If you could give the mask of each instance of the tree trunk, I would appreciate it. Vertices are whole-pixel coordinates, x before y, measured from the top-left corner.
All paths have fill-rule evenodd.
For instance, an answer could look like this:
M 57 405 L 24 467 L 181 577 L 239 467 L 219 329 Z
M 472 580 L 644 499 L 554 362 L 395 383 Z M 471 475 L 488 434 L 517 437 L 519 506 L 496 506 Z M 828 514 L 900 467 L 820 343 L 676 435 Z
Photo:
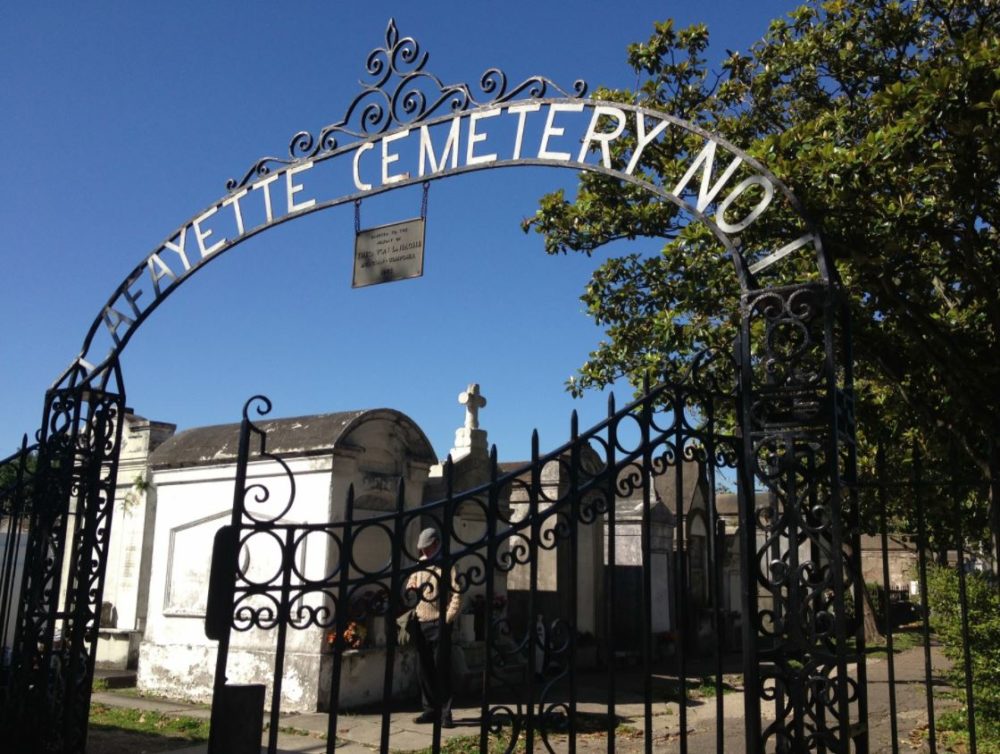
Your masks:
M 870 595 L 867 588 L 862 588 L 861 592 L 863 596 L 862 601 L 863 613 L 864 635 L 866 645 L 882 638 L 885 633 L 885 626 L 883 626 L 883 620 L 884 616 L 876 614 Z M 888 605 L 888 593 L 884 598 Z

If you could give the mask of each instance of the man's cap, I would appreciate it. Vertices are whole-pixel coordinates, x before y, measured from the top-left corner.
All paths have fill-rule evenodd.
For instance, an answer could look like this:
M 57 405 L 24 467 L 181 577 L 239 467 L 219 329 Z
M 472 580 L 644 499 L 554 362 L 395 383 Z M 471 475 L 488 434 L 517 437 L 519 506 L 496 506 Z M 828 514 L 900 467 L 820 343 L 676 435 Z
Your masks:
M 427 549 L 439 541 L 439 536 L 437 530 L 429 527 L 422 530 L 420 533 L 417 544 L 418 549 Z

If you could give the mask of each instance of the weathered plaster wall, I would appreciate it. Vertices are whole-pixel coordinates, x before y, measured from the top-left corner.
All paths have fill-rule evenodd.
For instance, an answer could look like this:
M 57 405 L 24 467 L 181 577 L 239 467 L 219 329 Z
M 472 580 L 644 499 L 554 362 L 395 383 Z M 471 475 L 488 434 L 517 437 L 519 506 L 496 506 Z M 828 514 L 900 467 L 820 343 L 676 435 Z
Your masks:
M 216 645 L 205 638 L 204 623 L 212 542 L 216 529 L 230 521 L 233 492 L 233 465 L 154 470 L 153 481 L 157 494 L 156 539 L 151 560 L 149 613 L 145 638 L 141 645 L 138 685 L 144 691 L 199 700 L 210 698 L 215 668 Z M 287 709 L 316 709 L 323 630 L 318 628 L 288 631 L 286 646 L 286 664 L 282 695 Z M 276 631 L 253 630 L 232 632 L 227 675 L 230 683 L 270 682 L 273 675 Z M 315 457 L 290 461 L 296 482 L 295 505 L 284 518 L 285 522 L 325 521 L 329 507 L 330 457 Z M 250 581 L 268 581 L 277 571 L 280 553 L 271 535 L 252 536 L 241 552 L 241 565 Z M 268 502 L 248 506 L 260 516 L 276 514 L 289 494 L 287 479 L 275 463 L 259 463 L 248 468 L 248 483 L 264 484 L 271 492 Z M 325 574 L 328 557 L 324 539 L 318 538 L 299 548 L 299 566 L 308 579 Z M 322 600 L 316 595 L 309 602 L 318 605 Z

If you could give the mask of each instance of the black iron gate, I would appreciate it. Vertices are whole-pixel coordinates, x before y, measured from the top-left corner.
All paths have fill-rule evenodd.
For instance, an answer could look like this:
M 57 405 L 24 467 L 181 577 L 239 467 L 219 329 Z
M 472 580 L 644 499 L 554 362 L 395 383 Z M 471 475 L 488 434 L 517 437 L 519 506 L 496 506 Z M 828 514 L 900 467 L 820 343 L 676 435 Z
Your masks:
M 435 600 L 443 616 L 454 591 L 464 603 L 483 605 L 484 662 L 478 684 L 480 748 L 485 751 L 495 737 L 511 752 L 520 746 L 550 750 L 561 741 L 575 742 L 583 719 L 593 733 L 595 716 L 579 712 L 577 694 L 582 652 L 595 648 L 605 670 L 606 694 L 597 728 L 615 739 L 622 655 L 631 653 L 645 670 L 637 692 L 644 694 L 646 750 L 653 750 L 654 667 L 669 668 L 684 687 L 699 617 L 708 621 L 714 639 L 708 653 L 719 669 L 726 649 L 719 568 L 709 568 L 702 616 L 693 615 L 688 587 L 689 538 L 692 498 L 708 521 L 718 521 L 714 492 L 717 472 L 731 476 L 740 453 L 735 435 L 721 429 L 736 416 L 732 361 L 705 356 L 686 384 L 654 387 L 620 410 L 611 402 L 606 420 L 581 433 L 574 415 L 568 444 L 542 456 L 536 438 L 528 465 L 501 471 L 494 448 L 488 481 L 470 490 L 455 490 L 450 460 L 445 466 L 446 498 L 407 510 L 403 488 L 398 491 L 396 513 L 356 520 L 353 491 L 348 495 L 345 520 L 294 524 L 294 478 L 289 499 L 263 517 L 258 509 L 275 501 L 256 479 L 247 483 L 248 465 L 282 461 L 267 453 L 267 438 L 247 414 L 254 407 L 262 414 L 271 409 L 265 398 L 251 399 L 244 411 L 232 522 L 217 537 L 207 626 L 220 647 L 213 711 L 227 709 L 238 694 L 257 706 L 249 720 L 262 713 L 265 696 L 226 686 L 228 656 L 238 648 L 240 631 L 273 631 L 274 672 L 267 689 L 270 717 L 269 751 L 276 752 L 285 648 L 289 631 L 319 631 L 332 637 L 327 751 L 335 747 L 343 657 L 360 628 L 379 618 L 386 626 L 381 707 L 381 751 L 394 749 L 389 726 L 397 700 L 393 693 L 399 646 L 395 620 L 422 601 Z M 576 605 L 595 596 L 578 594 L 579 541 L 593 527 L 605 528 L 603 592 L 596 639 L 577 630 Z M 614 613 L 623 605 L 614 572 L 621 559 L 619 517 L 625 511 L 639 532 L 640 554 L 629 561 L 642 574 L 628 606 L 640 642 L 624 653 Z M 542 551 L 557 552 L 571 566 L 558 587 L 564 594 L 563 607 L 543 612 L 538 569 Z M 330 571 L 323 579 L 308 579 L 302 569 L 304 543 L 320 532 L 329 544 Z M 659 515 L 673 520 L 674 541 L 660 571 L 652 567 L 654 519 Z M 262 583 L 248 574 L 262 542 L 280 545 L 280 568 L 263 567 L 274 575 Z M 672 631 L 653 631 L 653 596 L 669 593 L 675 617 Z M 372 541 L 374 531 L 389 545 L 376 567 L 360 567 L 356 543 Z M 434 560 L 420 560 L 416 532 L 429 527 L 440 533 L 441 550 Z M 456 522 L 474 508 L 483 525 L 478 537 L 463 536 Z M 213 716 L 213 751 L 224 751 L 225 721 Z M 702 556 L 716 564 L 720 536 L 709 536 Z M 556 493 L 542 479 L 555 469 L 564 481 Z M 425 573 L 434 586 L 422 589 L 408 586 Z M 510 590 L 507 578 L 517 571 L 524 589 Z M 435 745 L 440 744 L 441 715 L 434 716 Z M 686 739 L 686 706 L 681 706 L 681 740 Z M 444 633 L 445 655 L 450 655 L 451 634 Z M 516 619 L 510 603 L 521 601 Z
M 10 743 L 13 751 L 36 752 L 80 751 L 84 749 L 103 591 L 123 410 L 123 396 L 118 392 L 73 383 L 82 375 L 75 373 L 65 388 L 49 390 L 39 442 L 8 460 L 13 479 L 0 498 L 0 530 L 5 534 L 0 572 L 4 600 L 0 628 L 4 650 L 3 684 L 0 688 L 4 740 Z M 118 369 L 111 373 L 120 385 Z
M 277 746 L 285 647 L 289 630 L 327 630 L 332 641 L 328 739 L 331 752 L 336 738 L 343 654 L 358 629 L 378 617 L 387 626 L 422 599 L 435 599 L 443 615 L 452 591 L 490 606 L 504 593 L 507 606 L 484 622 L 485 655 L 480 680 L 479 743 L 509 750 L 575 746 L 582 720 L 577 697 L 581 649 L 589 639 L 577 627 L 578 589 L 581 532 L 603 526 L 603 577 L 596 644 L 605 692 L 598 724 L 613 751 L 619 719 L 615 709 L 627 684 L 645 700 L 641 736 L 646 752 L 662 749 L 652 718 L 658 694 L 679 694 L 677 742 L 687 750 L 688 684 L 693 675 L 714 677 L 719 720 L 723 717 L 723 665 L 734 612 L 741 616 L 746 748 L 788 751 L 865 750 L 864 644 L 857 621 L 847 620 L 846 603 L 859 596 L 858 530 L 851 505 L 843 502 L 830 465 L 845 457 L 837 443 L 849 436 L 849 406 L 822 376 L 830 333 L 824 322 L 830 303 L 822 287 L 765 293 L 748 306 L 746 337 L 756 316 L 762 318 L 765 344 L 784 328 L 798 329 L 797 349 L 743 354 L 743 369 L 729 354 L 704 353 L 683 383 L 647 388 L 636 401 L 618 410 L 612 400 L 606 421 L 581 433 L 574 419 L 568 444 L 542 456 L 535 441 L 529 465 L 501 471 L 494 452 L 489 480 L 470 490 L 457 490 L 446 465 L 447 497 L 407 510 L 401 488 L 396 513 L 356 520 L 353 496 L 348 496 L 345 520 L 290 524 L 282 518 L 294 508 L 294 478 L 278 515 L 255 513 L 255 507 L 272 496 L 247 479 L 247 465 L 267 459 L 266 437 L 245 412 L 232 522 L 217 539 L 208 635 L 221 640 L 214 710 L 228 709 L 230 696 L 246 692 L 226 685 L 227 660 L 241 631 L 274 631 L 274 674 L 266 692 L 271 716 L 269 750 Z M 570 564 L 561 613 L 538 591 L 540 553 L 559 549 Z M 389 752 L 398 647 L 396 630 L 386 630 L 380 748 Z M 299 549 L 319 532 L 329 544 L 329 574 L 318 580 L 304 576 Z M 247 575 L 257 540 L 280 546 L 280 567 L 263 583 Z M 629 522 L 640 532 L 640 553 L 627 553 L 637 576 L 628 595 L 619 595 L 622 539 Z M 642 673 L 625 681 L 622 627 L 615 614 L 624 608 L 631 616 L 638 642 L 630 648 Z M 375 530 L 391 545 L 376 567 L 360 567 L 355 547 Z M 738 487 L 739 505 L 730 509 L 730 537 L 715 501 L 720 474 Z M 415 544 L 417 531 L 429 526 L 439 533 L 443 547 L 433 561 L 420 560 Z M 665 559 L 653 558 L 654 518 L 671 520 L 673 539 Z M 740 596 L 724 606 L 722 551 L 729 548 L 730 571 L 741 578 Z M 456 522 L 472 506 L 485 524 L 477 537 L 462 536 Z M 654 631 L 652 609 L 669 594 L 672 618 L 669 630 Z M 517 570 L 524 588 L 519 609 L 512 609 L 507 582 Z M 543 471 L 555 466 L 566 483 L 555 496 L 543 483 Z M 422 571 L 443 588 L 424 593 L 406 587 Z M 833 409 L 846 427 L 842 437 L 823 435 Z M 439 746 L 441 715 L 435 715 L 434 743 Z M 266 700 L 262 689 L 253 702 L 261 713 Z M 214 728 L 220 737 L 228 727 L 217 717 Z

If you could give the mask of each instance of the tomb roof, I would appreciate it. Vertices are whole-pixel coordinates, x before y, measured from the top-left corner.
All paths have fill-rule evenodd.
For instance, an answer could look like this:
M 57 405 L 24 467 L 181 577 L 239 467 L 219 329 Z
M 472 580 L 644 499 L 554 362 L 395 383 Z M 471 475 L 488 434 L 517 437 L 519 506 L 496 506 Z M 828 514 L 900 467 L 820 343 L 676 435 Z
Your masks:
M 347 411 L 287 418 L 254 420 L 254 424 L 267 435 L 266 452 L 285 457 L 329 454 L 341 440 L 362 423 L 373 420 L 386 420 L 406 426 L 412 437 L 414 457 L 431 462 L 436 460 L 432 447 L 423 432 L 413 420 L 396 410 L 383 408 Z M 238 454 L 240 423 L 232 423 L 193 428 L 179 432 L 161 445 L 150 456 L 149 463 L 152 468 L 168 468 L 235 463 Z M 251 454 L 258 447 L 252 443 Z

